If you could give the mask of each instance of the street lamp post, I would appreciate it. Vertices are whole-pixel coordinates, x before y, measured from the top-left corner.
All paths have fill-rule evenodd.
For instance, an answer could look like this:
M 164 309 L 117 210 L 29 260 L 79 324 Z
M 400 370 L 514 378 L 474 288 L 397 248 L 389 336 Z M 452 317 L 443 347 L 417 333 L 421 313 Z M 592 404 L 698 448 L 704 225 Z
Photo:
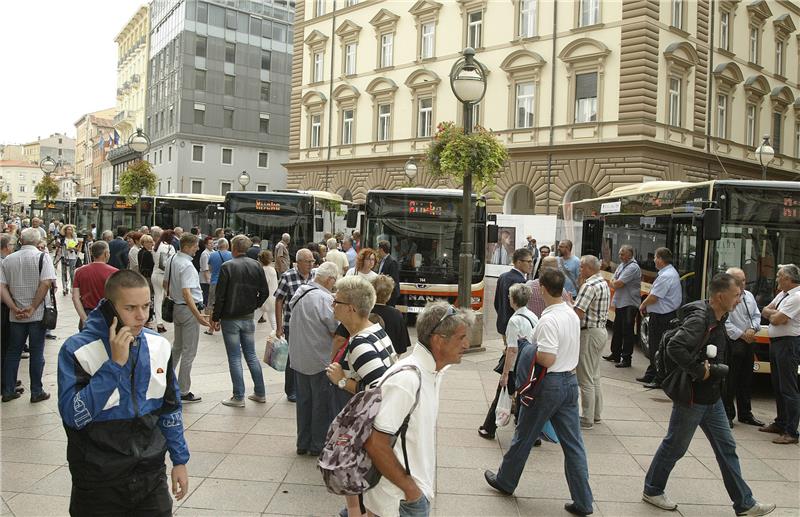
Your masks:
M 246 188 L 250 181 L 250 177 L 246 170 L 243 170 L 241 174 L 239 175 L 238 180 L 241 186 L 243 191 L 246 191 Z
M 416 177 L 418 170 L 415 160 L 411 155 L 404 165 L 404 172 L 409 181 L 410 186 L 413 186 L 415 177 Z
M 450 85 L 455 96 L 462 103 L 464 127 L 465 134 L 470 134 L 472 130 L 472 107 L 484 97 L 486 89 L 486 73 L 482 64 L 474 59 L 475 51 L 471 46 L 463 50 L 462 56 L 454 64 L 450 72 Z M 464 172 L 463 185 L 462 211 L 463 235 L 459 259 L 459 270 L 458 306 L 471 310 L 471 295 L 473 260 L 473 231 L 471 219 L 472 172 L 468 170 Z
M 140 154 L 140 160 L 150 148 L 150 138 L 145 134 L 141 128 L 137 128 L 136 133 L 132 134 L 128 141 L 129 147 L 134 151 Z M 143 194 L 140 190 L 136 206 L 136 223 L 140 228 L 142 223 L 141 218 L 141 198 Z M 118 192 L 118 187 L 119 177 L 115 177 L 113 182 Z
M 769 135 L 764 135 L 762 144 L 755 150 L 755 154 L 758 158 L 762 169 L 762 180 L 766 180 L 766 174 L 769 163 L 774 159 L 775 153 L 774 148 L 770 144 L 769 139 Z
M 51 174 L 55 171 L 57 167 L 57 163 L 49 155 L 40 162 L 40 168 L 44 174 L 46 178 L 49 178 Z M 45 195 L 45 203 L 43 213 L 45 228 L 49 230 L 48 216 L 49 194 L 49 188 Z

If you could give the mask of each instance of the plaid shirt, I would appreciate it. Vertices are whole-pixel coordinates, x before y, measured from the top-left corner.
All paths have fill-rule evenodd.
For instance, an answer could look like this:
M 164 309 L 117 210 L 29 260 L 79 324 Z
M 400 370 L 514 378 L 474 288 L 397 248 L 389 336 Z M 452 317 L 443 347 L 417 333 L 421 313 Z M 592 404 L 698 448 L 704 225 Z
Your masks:
M 55 270 L 49 254 L 44 255 L 41 273 L 38 268 L 39 260 L 43 254 L 35 246 L 25 245 L 18 251 L 11 254 L 4 259 L 0 268 L 0 284 L 6 284 L 9 292 L 18 308 L 23 309 L 31 305 L 40 282 L 56 280 Z M 10 322 L 28 323 L 42 320 L 46 301 L 50 295 L 48 294 L 29 319 L 23 320 L 17 319 L 13 311 L 10 315 Z
M 607 320 L 610 301 L 610 291 L 607 283 L 603 277 L 598 273 L 587 279 L 581 287 L 575 301 L 575 308 L 581 309 L 585 314 L 582 322 L 582 328 L 604 328 Z
M 292 268 L 282 274 L 282 275 L 275 293 L 275 300 L 283 300 L 283 313 L 284 327 L 288 329 L 291 312 L 291 307 L 288 301 L 291 300 L 297 290 L 301 285 L 306 284 L 311 281 L 312 275 L 310 274 L 304 279 L 295 268 Z

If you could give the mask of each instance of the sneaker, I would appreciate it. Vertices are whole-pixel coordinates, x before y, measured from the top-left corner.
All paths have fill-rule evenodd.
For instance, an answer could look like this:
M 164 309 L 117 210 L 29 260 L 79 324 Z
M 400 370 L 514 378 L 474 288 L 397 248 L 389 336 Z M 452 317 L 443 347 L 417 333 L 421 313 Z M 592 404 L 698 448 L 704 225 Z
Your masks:
M 192 393 L 193 392 L 189 392 L 181 396 L 181 401 L 187 403 L 191 403 L 200 402 L 202 399 L 202 397 L 197 396 Z
M 581 419 L 580 424 L 581 429 L 589 430 L 593 429 L 594 426 L 592 422 L 589 422 L 582 420 Z
M 599 418 L 595 417 L 594 422 L 596 424 L 598 424 L 602 422 L 601 418 Z
M 241 408 L 245 407 L 245 403 L 243 399 L 232 397 L 228 399 L 226 399 L 221 401 L 222 404 L 229 407 L 237 407 Z
M 248 394 L 248 399 L 259 403 L 266 403 L 266 397 L 264 396 L 259 396 L 255 394 L 250 394 L 249 396 Z
M 652 496 L 643 493 L 642 500 L 645 502 L 664 510 L 671 511 L 676 510 L 678 505 L 672 501 L 664 494 Z
M 50 399 L 50 394 L 46 392 L 43 392 L 37 395 L 32 395 L 30 401 L 32 403 L 36 403 Z
M 772 440 L 772 444 L 797 444 L 799 440 L 798 441 L 798 437 L 793 437 L 788 434 L 783 434 Z M 757 515 L 762 515 L 761 513 Z
M 744 512 L 740 512 L 735 515 L 740 516 L 761 516 L 766 515 L 770 513 L 775 510 L 776 506 L 775 504 L 766 504 L 757 502 L 754 506 Z
M 22 359 L 26 359 L 30 357 L 30 352 L 27 352 L 25 351 L 21 353 L 21 357 Z

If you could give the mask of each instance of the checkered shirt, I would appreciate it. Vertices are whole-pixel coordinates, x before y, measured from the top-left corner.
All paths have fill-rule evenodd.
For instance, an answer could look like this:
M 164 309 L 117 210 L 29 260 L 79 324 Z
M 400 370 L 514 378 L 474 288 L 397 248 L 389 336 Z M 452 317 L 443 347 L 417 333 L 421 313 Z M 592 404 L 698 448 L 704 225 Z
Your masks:
M 283 301 L 283 313 L 284 327 L 288 329 L 291 312 L 291 308 L 289 302 L 292 298 L 297 290 L 301 285 L 306 284 L 311 281 L 313 275 L 309 274 L 307 278 L 303 279 L 295 267 L 285 272 L 282 275 L 275 293 L 275 299 Z
M 40 281 L 56 281 L 56 276 L 52 261 L 49 255 L 45 255 L 42 265 L 41 274 L 38 269 L 39 257 L 43 254 L 33 245 L 24 245 L 20 250 L 9 255 L 2 262 L 0 268 L 0 284 L 6 284 L 13 299 L 18 308 L 22 309 L 30 306 L 34 298 Z M 45 302 L 42 302 L 29 319 L 21 320 L 17 319 L 12 311 L 10 315 L 10 322 L 27 323 L 41 321 L 44 313 Z
M 607 319 L 610 301 L 610 291 L 607 283 L 603 277 L 598 273 L 587 279 L 581 287 L 575 300 L 574 306 L 584 311 L 585 317 L 581 323 L 583 328 L 605 328 Z

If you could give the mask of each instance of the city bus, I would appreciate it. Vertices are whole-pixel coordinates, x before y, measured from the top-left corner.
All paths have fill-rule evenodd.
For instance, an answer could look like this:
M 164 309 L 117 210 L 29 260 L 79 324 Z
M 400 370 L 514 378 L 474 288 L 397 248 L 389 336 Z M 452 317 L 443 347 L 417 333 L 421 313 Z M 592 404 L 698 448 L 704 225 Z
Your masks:
M 74 217 L 74 202 L 63 200 L 51 200 L 48 202 L 36 200 L 32 200 L 30 204 L 30 211 L 31 217 L 36 217 L 46 222 L 45 226 L 49 225 L 51 219 L 56 219 L 64 223 L 72 224 Z
M 211 234 L 215 228 L 222 226 L 222 211 L 220 207 L 225 197 L 214 195 L 190 194 L 173 193 L 154 197 L 145 196 L 141 198 L 141 225 L 151 226 L 155 225 L 165 229 L 171 229 L 180 226 L 186 231 L 195 226 L 199 227 L 202 234 Z M 118 226 L 124 226 L 129 229 L 136 229 L 136 205 L 128 202 L 124 196 L 111 194 L 99 196 L 98 235 L 105 230 L 115 231 Z
M 462 191 L 453 189 L 402 188 L 398 190 L 374 190 L 367 193 L 362 224 L 364 245 L 375 248 L 380 240 L 389 240 L 392 249 L 391 254 L 400 264 L 400 297 L 395 308 L 409 315 L 419 313 L 428 302 L 438 300 L 456 303 L 458 295 L 459 267 L 459 257 L 464 228 L 462 221 Z M 486 211 L 485 202 L 472 195 L 475 208 L 472 218 L 472 226 L 474 250 L 471 284 L 471 304 L 473 310 L 480 311 L 483 307 L 486 230 Z
M 99 199 L 95 197 L 78 197 L 75 202 L 75 225 L 79 233 L 80 232 L 89 232 L 91 229 L 91 224 L 97 225 L 98 221 Z
M 573 240 L 575 255 L 592 254 L 600 258 L 604 275 L 610 280 L 616 267 L 618 248 L 626 243 L 634 247 L 636 259 L 642 270 L 642 298 L 647 295 L 657 274 L 654 259 L 655 248 L 667 246 L 673 253 L 673 264 L 680 274 L 684 303 L 706 297 L 708 282 L 713 275 L 732 267 L 743 268 L 747 277 L 746 289 L 753 293 L 760 310 L 775 296 L 777 266 L 789 263 L 800 264 L 800 183 L 773 181 L 715 180 L 698 183 L 656 181 L 621 187 L 602 197 L 565 204 L 560 208 L 557 232 L 560 238 Z M 754 371 L 770 373 L 766 325 L 762 325 L 754 347 Z M 640 343 L 648 356 L 658 343 L 648 343 L 648 321 L 645 317 L 639 324 Z
M 347 230 L 345 216 L 349 204 L 338 195 L 320 191 L 277 190 L 268 192 L 238 191 L 229 191 L 224 198 L 225 226 L 234 232 L 252 236 L 260 236 L 264 249 L 273 249 L 284 233 L 291 235 L 289 248 L 292 258 L 297 250 L 312 242 L 321 242 L 325 232 L 334 233 Z
M 136 205 L 128 202 L 124 196 L 113 194 L 99 195 L 99 200 L 97 230 L 97 238 L 99 239 L 103 231 L 110 230 L 116 234 L 116 230 L 120 225 L 130 230 L 134 229 L 138 229 L 137 220 L 137 209 Z M 153 211 L 154 201 L 152 197 L 144 196 L 138 201 L 141 206 L 141 225 L 151 226 L 153 223 Z

